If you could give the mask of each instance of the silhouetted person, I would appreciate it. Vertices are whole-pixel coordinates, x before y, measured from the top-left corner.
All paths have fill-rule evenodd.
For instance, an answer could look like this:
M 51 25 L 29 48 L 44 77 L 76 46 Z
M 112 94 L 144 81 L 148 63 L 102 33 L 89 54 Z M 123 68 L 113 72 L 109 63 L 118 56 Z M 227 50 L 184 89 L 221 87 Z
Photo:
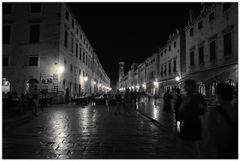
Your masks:
M 192 159 L 201 157 L 200 156 L 200 149 L 199 142 L 202 138 L 202 130 L 200 117 L 204 112 L 204 105 L 203 98 L 199 93 L 195 91 L 196 89 L 196 83 L 193 79 L 188 79 L 184 81 L 184 89 L 186 93 L 186 96 L 184 97 L 182 102 L 180 106 L 179 112 L 182 118 L 181 119 L 182 122 L 181 125 L 179 136 L 178 150 L 178 154 L 180 158 L 192 158 Z
M 209 132 L 205 141 L 205 143 L 204 150 L 205 150 L 203 158 L 226 159 L 237 159 L 238 157 L 238 107 L 233 105 L 231 102 L 233 98 L 233 87 L 228 84 L 224 83 L 222 83 L 217 85 L 216 90 L 216 100 L 218 104 L 217 106 L 213 108 L 209 111 L 209 115 L 207 117 L 207 128 L 206 132 Z
M 30 89 L 30 93 L 33 105 L 33 112 L 32 110 L 33 114 L 33 115 L 37 116 L 37 110 L 39 106 L 39 98 L 40 92 L 37 85 L 36 84 L 31 88 Z
M 69 88 L 66 88 L 66 92 L 65 99 L 66 104 L 70 103 L 69 102 L 69 95 L 70 93 Z
M 122 98 L 120 93 L 119 92 L 118 90 L 115 96 L 116 102 L 116 109 L 115 113 L 117 116 L 117 114 L 121 115 L 121 108 L 120 110 L 122 103 Z
M 124 95 L 124 114 L 129 114 L 129 108 L 131 107 L 132 101 L 132 96 L 130 92 L 129 93 L 129 89 L 126 89 L 126 91 Z
M 178 122 L 179 124 L 180 126 L 180 121 L 182 121 L 181 116 L 179 110 L 181 109 L 179 109 L 182 102 L 182 97 L 181 92 L 179 88 L 178 87 L 175 91 L 175 95 L 173 99 L 174 99 L 173 106 L 175 114 L 176 126 Z
M 164 94 L 163 99 L 164 102 L 163 107 L 163 111 L 168 113 L 172 112 L 171 102 L 172 98 L 172 96 L 169 91 L 168 89 L 167 92 Z

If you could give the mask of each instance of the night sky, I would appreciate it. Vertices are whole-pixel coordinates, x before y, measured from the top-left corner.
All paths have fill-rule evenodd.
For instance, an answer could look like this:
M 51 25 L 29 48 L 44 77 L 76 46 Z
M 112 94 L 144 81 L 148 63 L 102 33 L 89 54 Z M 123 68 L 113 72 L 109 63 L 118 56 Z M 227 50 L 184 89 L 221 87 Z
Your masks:
M 177 27 L 180 31 L 186 25 L 189 18 L 189 9 L 194 9 L 195 11 L 199 11 L 201 7 L 199 3 L 145 3 L 91 3 L 69 3 L 71 8 L 79 22 L 88 39 L 94 48 L 103 67 L 109 77 L 113 81 L 118 79 L 118 61 L 125 61 L 125 74 L 128 70 L 133 62 L 140 63 L 152 55 L 154 51 L 163 46 L 167 41 L 169 35 L 176 31 Z

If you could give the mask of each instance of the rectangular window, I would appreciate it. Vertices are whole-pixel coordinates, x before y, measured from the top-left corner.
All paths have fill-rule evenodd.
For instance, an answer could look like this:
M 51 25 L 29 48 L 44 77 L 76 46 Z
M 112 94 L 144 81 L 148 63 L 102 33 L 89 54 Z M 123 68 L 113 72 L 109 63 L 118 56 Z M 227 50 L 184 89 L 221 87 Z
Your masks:
M 82 41 L 82 34 L 80 34 L 80 38 Z
M 83 60 L 83 63 L 85 63 L 85 52 L 83 50 L 83 58 L 82 56 Z
M 165 51 L 165 55 L 167 53 L 167 49 L 165 49 L 164 53 Z
M 70 68 L 71 73 L 73 71 L 73 67 L 71 63 Z
M 78 44 L 76 42 L 75 46 L 76 50 L 75 51 L 76 57 L 78 57 Z
M 80 54 L 79 52 L 79 58 L 81 61 L 82 57 L 82 50 L 80 46 L 79 50 Z
M 68 33 L 66 29 L 65 32 L 64 41 L 64 45 L 67 49 L 68 47 Z
M 198 50 L 199 54 L 199 64 L 204 64 L 204 49 L 202 45 L 201 48 L 200 46 Z
M 28 65 L 31 66 L 38 66 L 39 58 L 40 57 L 34 56 L 30 57 L 29 56 L 29 60 Z
M 72 26 L 74 30 L 74 20 L 72 18 Z
M 3 57 L 3 66 L 9 66 L 9 57 Z
M 86 65 L 88 65 L 88 57 L 86 53 Z
M 209 22 L 213 21 L 215 18 L 215 13 L 213 11 L 209 16 Z
M 169 70 L 168 71 L 170 75 L 171 73 L 171 60 L 169 63 Z
M 161 52 L 161 56 L 163 56 L 163 52 Z
M 171 44 L 169 47 L 169 51 L 171 51 Z
M 41 3 L 32 3 L 31 6 L 31 13 L 40 13 L 41 11 Z
M 175 74 L 176 70 L 176 60 L 173 61 L 174 65 L 173 63 L 174 66 L 173 67 L 173 71 Z
M 232 54 L 232 33 L 230 32 L 224 35 L 224 55 L 228 55 Z
M 176 42 L 174 42 L 174 49 L 176 46 Z
M 30 38 L 29 42 L 32 43 L 39 43 L 40 41 L 40 24 L 34 24 L 30 26 Z
M 191 51 L 190 54 L 190 66 L 194 66 L 194 51 Z
M 69 20 L 69 13 L 66 9 L 65 16 L 66 20 Z
M 12 4 L 10 3 L 3 3 L 3 14 L 11 14 L 12 12 Z
M 203 25 L 203 21 L 200 21 L 198 24 L 198 29 L 202 29 Z
M 74 44 L 73 35 L 71 38 L 71 52 L 73 53 L 74 48 Z
M 215 40 L 211 42 L 210 41 L 209 47 L 210 45 L 210 60 L 215 60 L 216 58 L 216 47 Z
M 193 28 L 191 28 L 190 31 L 190 36 L 193 36 L 194 32 Z
M 79 32 L 78 28 L 77 27 L 76 32 L 78 36 Z
M 10 44 L 11 30 L 11 26 L 9 25 L 3 25 L 3 44 Z

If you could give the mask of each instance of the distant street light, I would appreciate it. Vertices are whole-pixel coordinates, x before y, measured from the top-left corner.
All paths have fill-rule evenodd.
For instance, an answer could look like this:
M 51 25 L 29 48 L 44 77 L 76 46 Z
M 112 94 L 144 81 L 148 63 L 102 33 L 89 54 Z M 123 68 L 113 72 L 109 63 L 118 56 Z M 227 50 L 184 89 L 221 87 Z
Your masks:
M 63 66 L 59 66 L 57 70 L 58 74 L 62 74 L 64 70 L 64 67 Z
M 180 76 L 178 76 L 174 79 L 177 81 L 180 81 L 181 77 L 180 79 Z
M 88 77 L 86 77 L 88 76 L 84 77 L 84 81 L 87 82 L 88 81 Z

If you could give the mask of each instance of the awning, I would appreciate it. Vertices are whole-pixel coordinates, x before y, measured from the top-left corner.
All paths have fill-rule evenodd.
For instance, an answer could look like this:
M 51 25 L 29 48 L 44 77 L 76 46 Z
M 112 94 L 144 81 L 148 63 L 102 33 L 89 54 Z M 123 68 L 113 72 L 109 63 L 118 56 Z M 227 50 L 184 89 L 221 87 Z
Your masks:
M 197 81 L 195 82 L 200 82 L 205 83 L 212 82 L 210 81 L 216 80 L 221 82 L 229 78 L 229 76 L 237 70 L 238 65 L 236 63 L 235 65 L 227 66 L 213 69 L 196 73 L 191 74 L 186 76 L 181 79 L 181 83 L 182 82 L 187 79 L 193 79 Z M 237 71 L 236 73 L 236 78 L 237 76 Z

